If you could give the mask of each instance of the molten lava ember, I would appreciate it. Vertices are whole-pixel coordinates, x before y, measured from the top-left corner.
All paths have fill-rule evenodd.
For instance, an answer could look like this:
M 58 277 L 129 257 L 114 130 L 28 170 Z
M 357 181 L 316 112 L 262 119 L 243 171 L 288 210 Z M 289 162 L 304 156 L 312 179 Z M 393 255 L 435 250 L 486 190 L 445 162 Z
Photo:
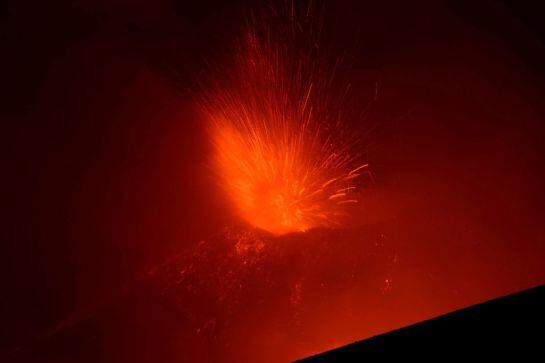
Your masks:
M 234 67 L 226 82 L 207 94 L 203 104 L 214 148 L 214 166 L 223 187 L 241 218 L 252 225 L 277 235 L 292 232 L 300 232 L 319 227 L 335 227 L 342 223 L 342 219 L 347 213 L 345 205 L 358 202 L 356 191 L 359 177 L 367 171 L 368 164 L 357 164 L 357 159 L 350 151 L 356 139 L 349 134 L 343 124 L 342 100 L 334 95 L 334 69 L 316 60 L 317 52 L 311 47 L 298 49 L 292 45 L 299 36 L 309 36 L 293 29 L 284 39 L 268 28 L 255 27 L 248 32 L 246 39 L 236 56 Z

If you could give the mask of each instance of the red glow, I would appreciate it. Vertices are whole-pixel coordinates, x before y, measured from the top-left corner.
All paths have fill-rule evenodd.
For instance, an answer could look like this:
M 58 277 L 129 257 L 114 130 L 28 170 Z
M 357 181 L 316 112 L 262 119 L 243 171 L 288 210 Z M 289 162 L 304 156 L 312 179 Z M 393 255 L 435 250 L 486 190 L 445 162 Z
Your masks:
M 331 95 L 331 76 L 319 68 L 319 64 L 308 55 L 289 51 L 289 47 L 270 38 L 266 39 L 257 36 L 255 29 L 249 32 L 247 39 L 236 58 L 235 71 L 228 78 L 230 83 L 208 94 L 204 103 L 205 114 L 209 125 L 215 153 L 214 166 L 223 187 L 241 218 L 252 225 L 276 234 L 303 231 L 313 228 L 338 226 L 345 211 L 345 204 L 357 203 L 356 180 L 368 168 L 367 164 L 357 166 L 349 149 L 351 140 L 342 136 L 344 127 L 339 105 Z
M 545 282 L 545 228 L 543 91 L 535 72 L 518 47 L 530 47 L 529 55 L 544 54 L 543 45 L 494 11 L 480 17 L 469 4 L 462 20 L 450 1 L 399 2 L 329 1 L 325 30 L 333 39 L 318 49 L 313 42 L 274 41 L 284 28 L 250 32 L 232 57 L 218 55 L 214 73 L 204 67 L 200 54 L 232 43 L 240 33 L 227 31 L 228 16 L 241 11 L 217 0 L 212 9 L 173 11 L 166 3 L 156 23 L 144 10 L 141 17 L 117 18 L 113 11 L 104 22 L 70 12 L 65 18 L 99 28 L 96 34 L 66 32 L 67 42 L 58 45 L 54 62 L 37 56 L 50 54 L 40 47 L 31 53 L 41 65 L 50 64 L 46 78 L 28 77 L 41 84 L 26 113 L 6 115 L 15 130 L 6 133 L 17 168 L 5 174 L 15 218 L 12 237 L 17 272 L 5 274 L 18 291 L 35 291 L 14 305 L 46 346 L 57 335 L 76 337 L 59 347 L 73 353 L 88 341 L 102 363 L 131 361 L 171 363 L 183 361 L 254 362 L 288 361 L 436 316 L 453 310 Z M 204 82 L 204 100 L 177 83 L 165 68 L 187 62 L 181 76 Z M 354 46 L 346 51 L 356 59 L 354 68 L 320 63 L 315 55 L 344 56 L 331 50 L 338 42 Z M 364 118 L 349 116 L 352 94 L 358 107 L 374 103 Z M 51 21 L 37 13 L 25 27 L 32 36 L 41 36 L 32 21 Z M 384 127 L 377 138 L 362 136 L 373 121 Z M 65 26 L 44 33 L 40 44 L 48 44 Z M 35 323 L 41 307 L 51 311 L 40 327 Z M 337 84 L 335 79 L 351 80 L 350 93 Z M 18 53 L 26 54 L 27 41 L 16 41 Z M 369 162 L 375 181 L 367 184 Z M 16 72 L 12 87 L 25 80 Z M 486 27 L 506 23 L 505 27 L 494 31 Z M 62 357 L 56 361 L 87 361 Z M 193 96 L 201 102 L 196 110 Z

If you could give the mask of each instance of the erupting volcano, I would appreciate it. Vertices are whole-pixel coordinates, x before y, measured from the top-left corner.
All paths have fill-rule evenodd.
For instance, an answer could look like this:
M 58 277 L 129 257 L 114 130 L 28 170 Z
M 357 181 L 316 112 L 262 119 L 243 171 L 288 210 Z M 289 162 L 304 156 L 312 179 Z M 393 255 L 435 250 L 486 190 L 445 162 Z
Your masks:
M 207 92 L 203 104 L 214 150 L 214 167 L 223 188 L 241 218 L 252 225 L 277 235 L 308 230 L 312 228 L 338 226 L 347 214 L 346 205 L 358 202 L 356 191 L 358 177 L 368 172 L 368 164 L 361 162 L 351 150 L 356 138 L 348 134 L 343 126 L 343 114 L 340 110 L 350 85 L 335 86 L 335 72 L 338 62 L 331 65 L 319 60 L 318 46 L 310 40 L 313 33 L 303 31 L 300 22 L 293 21 L 289 30 L 271 32 L 268 27 L 251 26 L 235 57 L 234 67 L 230 68 L 224 82 L 218 82 L 211 92 Z

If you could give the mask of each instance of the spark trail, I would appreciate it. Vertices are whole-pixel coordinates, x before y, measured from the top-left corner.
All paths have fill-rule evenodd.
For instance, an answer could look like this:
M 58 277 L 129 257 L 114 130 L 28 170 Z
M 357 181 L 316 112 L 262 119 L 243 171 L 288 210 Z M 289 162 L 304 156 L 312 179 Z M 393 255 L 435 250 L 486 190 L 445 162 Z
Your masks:
M 335 70 L 318 61 L 315 45 L 302 46 L 297 41 L 300 27 L 295 26 L 285 33 L 273 31 L 271 26 L 251 26 L 237 51 L 233 67 L 225 69 L 223 82 L 217 82 L 205 95 L 201 106 L 208 124 L 214 153 L 213 165 L 222 186 L 240 217 L 248 223 L 277 235 L 308 230 L 317 227 L 335 227 L 341 225 L 349 204 L 358 202 L 357 189 L 359 176 L 367 172 L 368 164 L 355 162 L 357 158 L 350 151 L 355 139 L 349 136 L 343 122 L 341 108 L 333 83 Z

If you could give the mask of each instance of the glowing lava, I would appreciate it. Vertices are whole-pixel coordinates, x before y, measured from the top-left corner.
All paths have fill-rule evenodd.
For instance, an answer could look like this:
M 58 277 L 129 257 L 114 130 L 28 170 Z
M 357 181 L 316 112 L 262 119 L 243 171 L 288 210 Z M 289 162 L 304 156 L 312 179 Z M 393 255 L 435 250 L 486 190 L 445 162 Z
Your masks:
M 214 166 L 222 186 L 242 219 L 254 226 L 276 234 L 303 231 L 317 227 L 333 227 L 341 223 L 347 204 L 356 203 L 356 180 L 367 168 L 367 164 L 356 164 L 349 150 L 354 138 L 347 137 L 341 121 L 340 103 L 332 88 L 333 72 L 329 72 L 314 59 L 312 52 L 298 50 L 284 42 L 271 40 L 270 32 L 251 30 L 237 54 L 233 68 L 228 70 L 225 82 L 206 94 L 203 104 L 214 149 Z

